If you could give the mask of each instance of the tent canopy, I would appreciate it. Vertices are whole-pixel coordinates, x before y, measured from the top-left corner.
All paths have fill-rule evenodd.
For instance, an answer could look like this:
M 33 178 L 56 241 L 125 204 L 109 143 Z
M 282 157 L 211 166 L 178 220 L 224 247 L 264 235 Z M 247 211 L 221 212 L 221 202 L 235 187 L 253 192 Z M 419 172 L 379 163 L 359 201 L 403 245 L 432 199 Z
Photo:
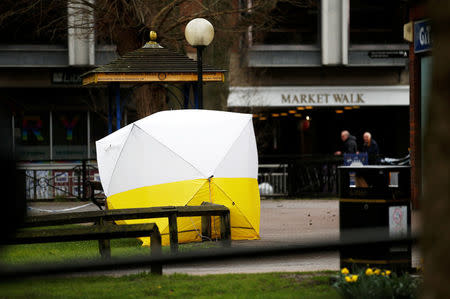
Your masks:
M 258 163 L 256 145 L 251 115 L 238 113 L 201 110 L 176 110 L 156 113 L 127 126 L 97 141 L 97 157 L 102 185 L 106 195 L 109 208 L 127 208 L 184 205 L 199 205 L 203 202 L 208 202 L 225 205 L 231 210 L 232 239 L 259 239 L 260 202 L 257 178 Z M 200 217 L 178 219 L 179 237 L 180 242 L 200 241 Z M 166 219 L 157 219 L 158 226 L 163 236 L 163 243 L 168 244 L 168 224 Z M 213 235 L 220 236 L 218 219 L 214 219 L 213 223 Z M 140 223 L 138 219 L 126 223 Z M 144 240 L 145 245 L 149 240 Z

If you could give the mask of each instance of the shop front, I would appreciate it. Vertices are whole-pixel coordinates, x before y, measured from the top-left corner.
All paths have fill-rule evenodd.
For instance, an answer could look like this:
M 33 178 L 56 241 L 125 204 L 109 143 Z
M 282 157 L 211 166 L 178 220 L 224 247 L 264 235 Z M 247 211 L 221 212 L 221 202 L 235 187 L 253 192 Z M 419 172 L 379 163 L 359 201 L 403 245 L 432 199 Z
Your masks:
M 29 89 L 20 90 L 16 89 L 4 89 L 4 94 L 8 94 L 13 100 L 9 108 L 12 112 L 11 119 L 13 125 L 12 132 L 12 145 L 15 159 L 19 161 L 45 161 L 95 159 L 95 140 L 107 135 L 107 128 L 102 114 L 95 111 L 87 104 L 91 102 L 89 93 L 85 90 L 79 88 Z
M 388 157 L 403 157 L 409 153 L 409 86 L 396 85 L 392 86 L 275 86 L 253 87 L 231 87 L 228 102 L 229 108 L 236 111 L 244 111 L 254 113 L 254 122 L 260 156 L 271 155 L 332 155 L 338 148 L 340 144 L 340 134 L 341 130 L 347 130 L 357 138 L 358 146 L 362 146 L 364 132 L 370 132 L 380 147 L 380 155 Z
M 3 95 L 9 99 L 8 113 L 9 111 L 8 122 L 11 127 L 5 135 L 11 142 L 10 146 L 20 169 L 26 172 L 26 196 L 28 200 L 48 200 L 58 198 L 73 198 L 86 199 L 86 194 L 83 190 L 83 186 L 87 180 L 99 180 L 95 159 L 96 158 L 95 141 L 107 135 L 107 126 L 103 115 L 93 107 L 87 104 L 92 102 L 88 90 L 75 87 L 70 87 L 56 88 L 18 88 L 3 89 Z

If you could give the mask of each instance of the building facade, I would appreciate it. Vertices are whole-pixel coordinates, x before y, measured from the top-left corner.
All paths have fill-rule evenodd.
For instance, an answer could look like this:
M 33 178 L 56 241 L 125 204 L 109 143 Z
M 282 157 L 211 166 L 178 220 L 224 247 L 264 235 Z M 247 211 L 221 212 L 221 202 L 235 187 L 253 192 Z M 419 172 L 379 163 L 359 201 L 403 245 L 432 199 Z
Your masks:
M 96 40 L 93 31 L 88 29 L 83 30 L 74 28 L 79 18 L 90 18 L 93 14 L 87 11 L 82 15 L 73 13 L 74 9 L 68 2 L 53 7 L 54 2 L 43 2 L 29 9 L 25 14 L 9 19 L 1 29 L 2 38 L 0 42 L 0 86 L 2 103 L 10 118 L 10 133 L 7 137 L 17 160 L 33 161 L 38 160 L 65 160 L 88 159 L 96 157 L 94 143 L 97 137 L 103 136 L 104 123 L 99 115 L 95 113 L 95 98 L 101 97 L 101 91 L 95 91 L 82 88 L 80 75 L 95 66 L 107 63 L 116 56 L 115 47 Z M 58 20 L 67 26 L 48 27 L 49 20 Z
M 96 1 L 40 1 L 28 7 L 26 1 L 20 2 L 16 7 L 9 2 L 0 6 L 0 15 L 7 19 L 0 28 L 0 96 L 2 132 L 5 139 L 2 149 L 12 153 L 14 157 L 27 172 L 27 197 L 31 199 L 47 199 L 62 196 L 78 197 L 83 191 L 85 180 L 99 180 L 95 162 L 96 156 L 95 142 L 111 132 L 136 120 L 138 107 L 135 91 L 143 82 L 98 85 L 85 87 L 82 83 L 82 75 L 96 68 L 107 64 L 119 56 L 118 50 L 121 46 L 123 54 L 134 49 L 142 39 L 142 46 L 149 41 L 147 32 L 130 32 L 136 35 L 127 40 L 127 36 L 123 36 L 124 42 L 116 47 L 106 35 L 95 34 L 98 26 L 98 19 L 94 20 L 94 15 L 98 17 L 88 4 Z M 196 93 L 192 88 L 192 78 L 188 84 L 169 83 L 163 75 L 158 87 L 162 89 L 161 102 L 165 105 L 160 109 L 168 109 L 188 107 Z M 125 10 L 127 3 L 120 3 L 116 6 Z M 161 56 L 160 59 L 169 59 L 174 57 Z M 148 106 L 157 101 L 147 101 Z M 160 107 L 153 107 L 156 112 Z
M 240 49 L 232 57 L 230 69 L 230 93 L 228 99 L 228 107 L 233 110 L 251 112 L 254 116 L 260 156 L 277 155 L 331 155 L 340 147 L 340 130 L 347 130 L 358 139 L 358 146 L 362 146 L 362 134 L 368 130 L 379 144 L 382 156 L 397 158 L 409 155 L 409 75 L 408 62 L 409 48 L 403 37 L 403 25 L 408 21 L 408 4 L 404 1 L 391 1 L 323 0 L 319 1 L 306 1 L 302 4 L 291 4 L 287 1 L 279 3 L 273 11 L 272 21 L 267 30 L 254 30 L 251 26 L 242 41 Z
M 81 161 L 95 158 L 95 140 L 104 136 L 107 131 L 106 124 L 100 111 L 104 110 L 98 100 L 106 96 L 105 90 L 82 88 L 80 75 L 96 66 L 107 63 L 117 56 L 116 49 L 113 45 L 97 40 L 91 28 L 77 29 L 75 24 L 81 19 L 92 20 L 92 12 L 84 9 L 82 14 L 75 14 L 76 7 L 72 7 L 68 1 L 43 1 L 36 5 L 31 5 L 21 13 L 8 18 L 1 26 L 0 53 L 0 100 L 2 112 L 2 121 L 6 126 L 2 132 L 4 150 L 13 153 L 14 159 L 21 162 L 20 167 L 26 171 L 27 189 L 27 199 L 47 199 L 61 197 L 81 197 L 83 191 L 82 176 L 94 180 L 98 180 L 98 171 L 84 163 L 84 168 Z M 7 4 L 0 6 L 2 16 L 9 9 L 15 9 Z
M 253 113 L 260 161 L 280 162 L 279 156 L 331 156 L 340 146 L 340 131 L 345 129 L 357 137 L 361 147 L 363 132 L 369 131 L 380 146 L 381 154 L 386 157 L 403 157 L 409 154 L 409 73 L 408 64 L 409 46 L 403 39 L 403 24 L 408 23 L 408 4 L 404 1 L 378 1 L 374 3 L 360 0 L 313 0 L 301 2 L 280 1 L 268 19 L 268 24 L 261 29 L 250 26 L 231 55 L 228 82 L 230 88 L 226 106 L 228 110 Z M 118 56 L 114 46 L 98 39 L 88 26 L 84 31 L 74 26 L 81 20 L 92 20 L 93 14 L 86 9 L 84 15 L 70 13 L 75 9 L 68 4 L 57 8 L 47 7 L 45 17 L 33 10 L 2 28 L 2 39 L 0 43 L 0 84 L 2 103 L 6 115 L 8 145 L 18 160 L 35 162 L 95 159 L 95 141 L 105 136 L 110 128 L 107 127 L 108 95 L 107 88 L 82 88 L 80 75 L 97 66 L 106 64 Z M 59 19 L 69 25 L 35 30 L 38 20 L 45 18 Z M 123 125 L 134 120 L 128 101 L 124 108 Z M 239 1 L 241 6 L 251 7 L 251 1 Z M 124 101 L 130 93 L 126 90 L 121 90 Z M 282 172 L 284 186 L 286 191 L 286 172 Z M 66 180 L 63 174 L 59 182 L 63 185 Z M 205 97 L 205 107 L 211 107 Z M 72 180 L 75 186 L 78 178 Z

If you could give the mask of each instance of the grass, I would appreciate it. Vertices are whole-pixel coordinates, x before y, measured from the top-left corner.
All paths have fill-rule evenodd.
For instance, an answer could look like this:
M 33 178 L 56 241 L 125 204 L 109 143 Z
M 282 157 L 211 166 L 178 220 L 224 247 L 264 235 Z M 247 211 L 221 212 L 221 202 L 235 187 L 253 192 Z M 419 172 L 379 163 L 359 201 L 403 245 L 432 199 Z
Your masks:
M 179 274 L 156 276 L 146 273 L 116 277 L 108 276 L 72 276 L 28 279 L 0 284 L 0 298 L 145 298 L 149 297 L 156 298 L 273 298 L 338 298 L 338 294 L 330 282 L 331 271 L 318 273 L 275 273 L 253 274 L 235 274 L 194 276 Z M 100 259 L 97 241 L 84 241 L 82 242 L 69 242 L 5 246 L 0 253 L 0 262 L 9 265 L 15 265 L 35 263 L 48 263 L 82 259 Z M 142 247 L 139 240 L 133 238 L 111 240 L 112 257 L 148 255 L 150 250 L 148 247 Z M 213 242 L 200 243 L 180 244 L 179 251 L 188 251 L 221 246 Z M 168 252 L 170 248 L 166 245 L 162 250 Z
M 0 253 L 0 262 L 5 264 L 16 265 L 31 263 L 47 263 L 81 259 L 99 259 L 100 255 L 97 241 L 83 241 L 81 242 L 67 242 L 53 243 L 31 244 L 5 246 Z M 112 257 L 120 257 L 141 256 L 150 254 L 150 248 L 141 246 L 141 242 L 138 239 L 130 238 L 124 239 L 115 239 L 111 240 L 111 253 Z M 183 252 L 201 249 L 217 247 L 222 246 L 217 243 L 213 242 L 179 244 L 179 252 Z M 163 253 L 170 252 L 170 246 L 163 246 Z
M 296 273 L 292 274 L 280 273 L 254 274 L 236 274 L 216 275 L 194 276 L 179 274 L 156 276 L 146 273 L 117 277 L 94 276 L 90 277 L 83 277 L 32 279 L 5 284 L 0 284 L 0 298 L 149 298 L 257 298 L 338 298 L 338 295 L 329 282 L 329 274 L 325 273 L 312 274 Z

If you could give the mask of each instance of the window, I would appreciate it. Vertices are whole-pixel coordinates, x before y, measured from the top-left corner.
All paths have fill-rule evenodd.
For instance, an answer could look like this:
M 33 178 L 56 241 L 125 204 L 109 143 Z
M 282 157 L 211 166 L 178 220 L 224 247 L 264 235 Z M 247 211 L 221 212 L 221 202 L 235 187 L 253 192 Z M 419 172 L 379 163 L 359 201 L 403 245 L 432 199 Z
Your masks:
M 67 42 L 67 2 L 59 0 L 37 1 L 29 1 L 28 5 L 24 1 L 2 0 L 0 3 L 0 14 L 6 15 L 11 12 L 13 13 L 2 22 L 0 31 L 1 37 L 1 43 L 6 44 L 60 44 L 65 45 Z
M 350 0 L 350 44 L 399 44 L 404 43 L 403 36 L 403 24 L 408 23 L 408 9 L 406 1 L 396 0 L 381 0 L 377 1 L 355 0 Z
M 87 111 L 54 111 L 53 114 L 53 159 L 82 159 L 87 157 Z
M 259 32 L 255 31 L 253 34 L 254 38 L 253 44 L 281 44 L 304 45 L 318 44 L 318 5 L 317 1 L 309 1 L 304 3 L 295 4 L 287 2 L 279 2 L 268 18 L 270 20 L 264 25 L 269 29 L 263 32 Z

